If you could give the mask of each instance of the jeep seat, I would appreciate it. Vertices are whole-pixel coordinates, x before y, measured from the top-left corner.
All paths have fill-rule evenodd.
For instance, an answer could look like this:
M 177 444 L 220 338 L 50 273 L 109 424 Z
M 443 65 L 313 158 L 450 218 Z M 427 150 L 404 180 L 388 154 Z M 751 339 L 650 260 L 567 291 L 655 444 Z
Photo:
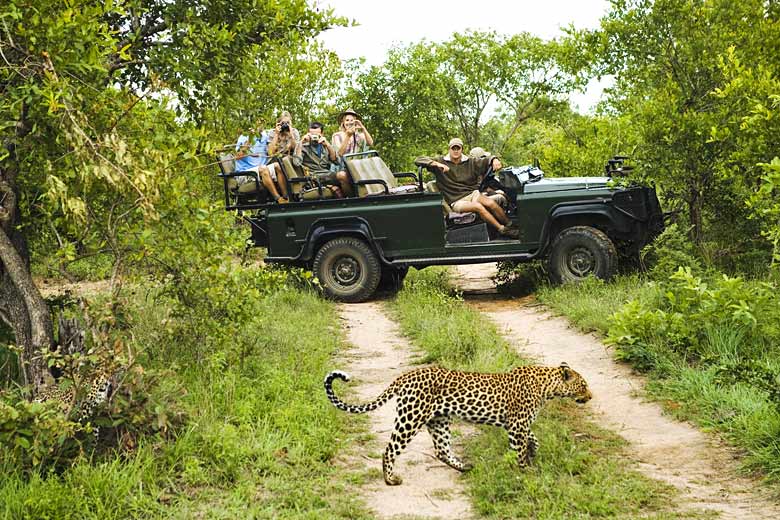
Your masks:
M 336 198 L 336 193 L 331 186 L 321 185 L 317 182 L 316 178 L 308 174 L 304 169 L 295 166 L 289 156 L 286 156 L 281 159 L 282 168 L 287 178 L 288 186 L 288 191 L 294 201 L 311 200 Z
M 397 178 L 411 178 L 416 181 L 418 177 L 412 173 L 393 173 L 386 164 L 377 154 L 373 156 L 350 159 L 346 161 L 346 166 L 356 188 L 358 198 L 383 194 L 397 194 L 419 192 L 420 188 L 417 184 L 399 185 Z
M 233 154 L 220 154 L 217 158 L 219 167 L 226 186 L 226 191 L 234 198 L 237 205 L 252 203 L 260 203 L 267 199 L 267 191 L 260 181 L 258 175 L 253 171 L 246 172 L 246 175 L 241 175 L 242 172 L 235 170 L 235 160 Z
M 442 196 L 442 203 L 445 219 L 445 224 L 448 226 L 465 225 L 471 224 L 477 221 L 479 217 L 476 213 L 462 213 L 454 212 L 450 206 Z M 439 191 L 435 181 L 430 181 L 425 184 L 425 191 L 429 193 L 439 193 Z

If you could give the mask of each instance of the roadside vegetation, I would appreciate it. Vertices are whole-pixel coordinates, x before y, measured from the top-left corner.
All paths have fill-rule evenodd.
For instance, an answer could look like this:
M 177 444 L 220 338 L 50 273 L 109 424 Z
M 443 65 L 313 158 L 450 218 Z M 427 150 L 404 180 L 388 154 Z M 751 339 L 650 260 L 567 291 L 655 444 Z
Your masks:
M 194 518 L 307 518 L 368 517 L 349 482 L 355 476 L 332 462 L 335 454 L 344 449 L 356 427 L 326 402 L 320 383 L 342 341 L 334 308 L 292 274 L 237 265 L 228 273 L 213 278 L 209 301 L 186 309 L 169 294 L 173 285 L 133 285 L 125 297 L 114 303 L 114 312 L 122 321 L 116 339 L 133 341 L 134 359 L 110 407 L 98 414 L 102 426 L 99 450 L 83 426 L 65 421 L 72 436 L 50 426 L 59 416 L 49 407 L 14 399 L 10 388 L 0 395 L 0 442 L 4 448 L 0 464 L 0 519 L 72 518 Z M 294 319 L 277 318 L 306 315 L 306 327 Z
M 677 417 L 692 421 L 707 430 L 717 431 L 742 451 L 744 468 L 764 476 L 776 486 L 780 481 L 780 393 L 780 299 L 774 277 L 768 273 L 759 278 L 727 274 L 713 266 L 686 241 L 676 226 L 671 226 L 645 254 L 649 261 L 647 273 L 623 275 L 608 283 L 593 279 L 578 285 L 554 287 L 541 283 L 537 295 L 539 300 L 570 319 L 582 330 L 598 332 L 614 350 L 615 358 L 627 362 L 651 378 L 647 391 Z M 525 269 L 521 276 L 526 279 L 532 278 Z
M 533 428 L 540 442 L 540 450 L 533 464 L 526 470 L 519 470 L 503 429 L 488 426 L 480 427 L 480 434 L 466 440 L 466 460 L 475 465 L 464 477 L 478 513 L 487 518 L 602 518 L 611 517 L 680 518 L 667 509 L 672 502 L 675 491 L 632 470 L 624 457 L 625 444 L 619 437 L 590 423 L 575 403 L 563 400 L 547 402 Z M 399 322 L 402 330 L 423 353 L 422 362 L 436 363 L 448 368 L 484 372 L 503 372 L 527 361 L 520 358 L 502 337 L 494 325 L 477 311 L 467 306 L 450 287 L 448 270 L 442 267 L 409 272 L 404 288 L 388 306 Z

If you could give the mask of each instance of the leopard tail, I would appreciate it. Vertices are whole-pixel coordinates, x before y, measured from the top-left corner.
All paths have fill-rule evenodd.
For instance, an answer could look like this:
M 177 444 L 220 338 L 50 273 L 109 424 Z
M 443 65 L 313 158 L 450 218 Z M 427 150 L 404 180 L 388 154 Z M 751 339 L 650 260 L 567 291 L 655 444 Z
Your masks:
M 332 371 L 326 377 L 324 383 L 326 393 L 329 399 L 335 406 L 341 410 L 352 413 L 364 413 L 372 411 L 382 406 L 391 398 L 396 394 L 395 384 L 392 384 L 375 399 L 368 403 L 360 405 L 351 405 L 344 402 L 333 392 L 333 382 L 336 378 L 345 381 L 350 381 L 350 375 L 340 371 Z

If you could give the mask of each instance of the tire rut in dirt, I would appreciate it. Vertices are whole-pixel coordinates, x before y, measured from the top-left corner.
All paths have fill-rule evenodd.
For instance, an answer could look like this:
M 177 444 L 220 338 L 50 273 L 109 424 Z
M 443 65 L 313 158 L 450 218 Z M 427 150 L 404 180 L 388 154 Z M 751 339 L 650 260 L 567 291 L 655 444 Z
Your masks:
M 363 490 L 368 504 L 378 518 L 410 517 L 419 518 L 466 519 L 474 517 L 471 506 L 459 478 L 459 473 L 434 458 L 432 442 L 427 431 L 421 431 L 396 461 L 396 470 L 405 481 L 399 486 L 386 486 L 381 475 L 381 455 L 390 437 L 396 412 L 396 401 L 393 399 L 382 407 L 368 414 L 375 439 L 348 456 L 350 465 L 362 464 L 368 469 L 376 470 Z M 418 366 L 414 364 L 415 355 L 410 345 L 401 335 L 395 323 L 388 319 L 381 302 L 368 302 L 359 304 L 339 305 L 339 313 L 351 347 L 333 367 L 343 370 L 352 376 L 351 395 L 340 381 L 334 385 L 335 392 L 350 403 L 364 403 L 377 397 L 399 375 Z

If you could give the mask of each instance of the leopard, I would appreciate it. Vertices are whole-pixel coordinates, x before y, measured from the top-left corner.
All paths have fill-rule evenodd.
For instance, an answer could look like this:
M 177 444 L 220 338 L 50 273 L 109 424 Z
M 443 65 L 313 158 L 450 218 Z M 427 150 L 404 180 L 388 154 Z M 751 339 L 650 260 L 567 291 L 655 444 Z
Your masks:
M 52 366 L 52 375 L 56 382 L 45 387 L 32 400 L 40 403 L 52 401 L 56 402 L 63 413 L 69 417 L 74 412 L 74 417 L 79 423 L 84 424 L 92 417 L 96 408 L 109 400 L 113 388 L 114 370 L 109 367 L 109 363 L 98 364 L 86 377 L 74 378 L 69 385 L 59 384 L 63 374 L 62 367 Z M 64 356 L 82 356 L 90 354 L 86 345 L 86 335 L 84 329 L 76 319 L 66 319 L 60 315 L 58 324 L 60 340 L 57 350 Z M 92 431 L 96 443 L 99 438 L 100 428 L 93 424 Z M 81 368 L 78 363 L 70 368 L 70 373 L 79 372 Z M 107 358 L 105 351 L 102 357 Z
M 450 425 L 455 418 L 474 423 L 503 427 L 508 433 L 510 449 L 516 452 L 517 463 L 521 469 L 526 468 L 535 457 L 540 443 L 530 428 L 546 400 L 558 397 L 572 397 L 576 403 L 585 403 L 593 397 L 584 378 L 564 362 L 558 366 L 527 365 L 516 367 L 506 373 L 483 373 L 452 370 L 437 366 L 420 367 L 400 375 L 373 401 L 363 404 L 347 404 L 334 393 L 333 382 L 338 379 L 348 383 L 352 378 L 341 370 L 333 370 L 326 376 L 324 384 L 327 397 L 336 408 L 346 412 L 358 414 L 370 412 L 384 405 L 393 397 L 397 397 L 394 427 L 382 459 L 384 482 L 392 487 L 403 483 L 403 479 L 394 470 L 396 460 L 415 435 L 425 426 L 431 436 L 436 458 L 461 473 L 472 468 L 457 457 L 452 451 Z
M 63 413 L 69 415 L 76 409 L 75 418 L 79 423 L 84 424 L 92 417 L 96 408 L 108 401 L 112 390 L 112 374 L 106 369 L 98 368 L 95 374 L 91 376 L 87 384 L 78 385 L 78 390 L 84 389 L 84 391 L 77 391 L 77 384 L 63 385 L 54 384 L 44 387 L 32 402 L 41 402 L 56 401 Z M 93 424 L 92 431 L 95 442 L 99 439 L 100 428 Z

